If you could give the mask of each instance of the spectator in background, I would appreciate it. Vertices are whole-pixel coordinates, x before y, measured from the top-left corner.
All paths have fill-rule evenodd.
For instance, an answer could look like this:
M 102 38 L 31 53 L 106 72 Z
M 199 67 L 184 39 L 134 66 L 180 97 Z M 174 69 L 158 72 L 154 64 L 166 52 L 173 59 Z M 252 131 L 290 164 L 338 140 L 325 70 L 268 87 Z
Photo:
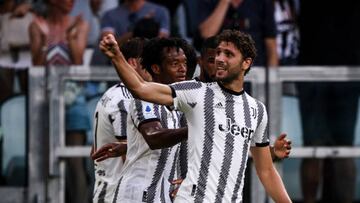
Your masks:
M 298 65 L 298 60 L 300 40 L 300 35 L 298 26 L 299 2 L 296 0 L 274 0 L 274 11 L 277 33 L 276 41 L 277 43 L 277 50 L 279 58 L 279 66 L 291 66 Z M 283 94 L 293 96 L 297 94 L 295 83 L 291 82 L 287 82 L 283 84 Z
M 299 46 L 300 40 L 297 18 L 298 13 L 298 9 L 299 4 L 297 0 L 274 0 L 274 11 L 277 33 L 276 41 L 277 43 L 277 49 L 279 60 L 280 65 L 298 65 Z
M 47 0 L 45 2 L 47 7 L 46 12 L 46 17 L 36 17 L 30 26 L 31 50 L 33 65 L 45 65 L 47 69 L 49 65 L 62 66 L 78 65 L 82 64 L 84 51 L 86 47 L 89 28 L 87 23 L 79 16 L 73 17 L 69 15 L 74 5 L 74 0 Z M 65 99 L 66 107 L 65 111 L 66 135 L 66 144 L 71 146 L 76 145 L 83 145 L 86 140 L 86 131 L 90 130 L 90 121 L 81 85 L 74 82 L 67 82 L 65 85 Z M 69 158 L 67 164 L 68 168 L 67 175 L 67 202 L 83 202 L 87 201 L 87 183 L 84 165 L 83 158 Z
M 276 27 L 274 17 L 273 0 L 198 0 L 198 6 L 199 26 L 198 26 L 200 37 L 203 39 L 216 35 L 223 29 L 233 29 L 245 32 L 251 35 L 255 42 L 258 56 L 253 63 L 254 66 L 264 66 L 273 67 L 278 65 L 278 57 L 276 49 Z
M 20 86 L 20 93 L 27 93 L 27 68 L 31 66 L 30 43 L 28 32 L 28 28 L 33 18 L 33 14 L 30 10 L 32 5 L 23 1 L 8 0 L 0 1 L 0 84 L 1 88 L 0 95 L 0 103 L 15 93 L 14 85 L 16 77 L 18 78 Z
M 359 9 L 360 11 L 360 1 L 347 1 L 340 3 L 336 1 L 328 1 L 324 7 L 324 2 L 312 1 L 301 1 L 300 8 L 301 11 L 299 21 L 301 38 L 300 55 L 300 65 L 307 65 L 336 66 L 343 65 L 359 67 L 360 63 L 360 45 L 359 41 L 360 31 L 358 24 L 360 20 Z M 308 82 L 300 83 L 298 87 L 302 125 L 304 146 L 345 146 L 349 147 L 354 145 L 356 117 L 358 109 L 359 91 L 359 81 L 354 82 Z M 350 203 L 354 201 L 356 174 L 356 167 L 353 158 L 329 158 L 321 159 L 316 157 L 303 159 L 301 167 L 301 183 L 304 203 L 312 203 L 317 202 L 317 194 L 321 184 L 322 188 L 321 202 L 334 203 Z
M 94 47 L 97 45 L 99 36 L 100 34 L 100 23 L 99 19 L 98 12 L 100 8 L 102 0 L 74 0 L 74 5 L 72 10 L 70 14 L 72 16 L 80 16 L 88 23 L 89 27 L 89 31 L 87 39 L 87 47 Z
M 136 24 L 135 22 L 133 33 L 133 37 L 137 37 L 151 39 L 158 36 L 160 28 L 160 25 L 152 18 L 142 18 L 144 19 L 140 19 Z
M 169 14 L 168 10 L 164 7 L 154 3 L 149 2 L 145 0 L 123 0 L 119 5 L 119 6 L 106 12 L 101 20 L 101 37 L 102 37 L 110 33 L 114 35 L 120 45 L 123 41 L 128 39 L 133 36 L 133 32 L 134 26 L 139 19 L 148 18 L 153 18 L 160 25 L 160 29 L 158 35 L 160 37 L 168 37 L 170 33 L 170 23 Z M 92 60 L 92 64 L 97 65 L 110 65 L 109 60 L 97 49 L 96 49 Z
M 149 0 L 149 1 L 163 6 L 167 8 L 169 12 L 170 16 L 170 20 L 171 24 L 170 29 L 170 35 L 180 37 L 178 24 L 177 22 L 176 13 L 179 6 L 182 2 L 182 0 L 170 0 L 172 1 L 164 0 Z

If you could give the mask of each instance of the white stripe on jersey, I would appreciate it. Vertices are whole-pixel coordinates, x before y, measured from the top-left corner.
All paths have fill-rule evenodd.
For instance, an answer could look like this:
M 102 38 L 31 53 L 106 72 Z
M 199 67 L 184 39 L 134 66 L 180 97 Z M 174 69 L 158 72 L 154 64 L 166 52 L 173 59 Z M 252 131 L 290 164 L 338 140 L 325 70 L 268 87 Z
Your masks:
M 122 84 L 117 84 L 107 90 L 97 104 L 94 117 L 94 150 L 98 149 L 105 144 L 118 141 L 115 136 L 126 137 L 127 114 L 130 102 L 132 100 L 132 96 L 125 86 Z M 94 163 L 95 173 L 95 180 L 93 202 L 110 202 L 113 198 L 123 163 L 121 158 L 114 158 Z
M 191 160 L 188 164 L 188 172 L 185 179 L 181 185 L 176 197 L 175 202 L 204 202 L 208 203 L 225 202 L 241 202 L 245 170 L 250 146 L 266 146 L 270 143 L 266 132 L 267 128 L 267 115 L 264 105 L 244 92 L 237 94 L 223 88 L 217 83 L 205 83 L 194 81 L 186 81 L 170 85 L 175 92 L 174 104 L 175 108 L 185 113 L 188 123 L 188 159 Z
M 137 128 L 143 123 L 158 119 L 164 128 L 172 129 L 180 127 L 181 112 L 175 111 L 170 111 L 165 107 L 135 99 L 130 105 L 128 121 L 128 138 L 127 158 L 124 164 L 123 170 L 121 173 L 121 183 L 119 187 L 118 196 L 116 197 L 116 201 L 121 202 L 171 202 L 169 194 L 171 189 L 170 182 L 178 177 L 179 171 L 179 162 L 176 158 L 180 152 L 180 143 L 174 146 L 169 148 L 155 150 L 151 150 L 142 135 Z

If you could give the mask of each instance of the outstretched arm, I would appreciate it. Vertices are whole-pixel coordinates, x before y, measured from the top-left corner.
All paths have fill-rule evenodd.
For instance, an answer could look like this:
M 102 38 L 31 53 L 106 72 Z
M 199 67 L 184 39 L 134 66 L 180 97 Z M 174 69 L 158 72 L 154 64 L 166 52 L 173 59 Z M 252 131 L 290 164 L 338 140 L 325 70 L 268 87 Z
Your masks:
M 251 147 L 251 151 L 258 176 L 264 186 L 266 191 L 272 198 L 275 202 L 280 203 L 290 203 L 291 201 L 290 197 L 288 195 L 281 178 L 273 165 L 269 149 L 269 147 Z
M 142 134 L 145 140 L 149 146 L 151 150 L 169 147 L 173 146 L 178 143 L 186 139 L 187 139 L 187 128 L 171 129 L 167 129 L 162 127 L 161 123 L 158 121 L 152 121 L 141 124 L 139 127 L 139 130 Z
M 173 100 L 171 88 L 169 86 L 157 83 L 147 82 L 139 76 L 137 72 L 128 64 L 120 50 L 114 36 L 112 34 L 108 34 L 102 38 L 99 45 L 100 49 L 106 56 L 110 58 L 116 70 L 122 81 L 126 86 L 130 90 L 134 96 L 142 100 L 148 101 L 148 102 L 171 106 L 173 104 Z

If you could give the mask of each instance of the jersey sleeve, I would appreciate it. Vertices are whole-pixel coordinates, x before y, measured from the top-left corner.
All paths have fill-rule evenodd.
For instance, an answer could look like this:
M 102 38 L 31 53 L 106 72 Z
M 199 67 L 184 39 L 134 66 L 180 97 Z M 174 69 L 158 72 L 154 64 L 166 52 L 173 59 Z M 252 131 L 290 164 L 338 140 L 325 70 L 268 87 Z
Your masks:
M 155 120 L 160 121 L 159 109 L 159 105 L 158 105 L 140 100 L 136 99 L 131 103 L 130 108 L 130 114 L 132 121 L 133 119 L 134 124 L 137 128 L 142 124 L 146 122 L 153 121 Z
M 267 130 L 268 132 L 268 117 L 265 105 L 258 101 L 257 102 L 257 116 L 258 120 L 257 121 L 257 125 L 254 134 L 253 138 L 251 140 L 251 146 L 263 147 L 269 145 L 269 136 Z
M 200 93 L 202 87 L 202 83 L 194 80 L 192 81 L 187 81 L 176 83 L 171 84 L 170 87 L 171 88 L 173 93 L 172 94 L 174 102 L 174 108 L 183 112 L 187 112 L 191 107 L 197 104 L 197 100 L 199 97 L 199 91 Z

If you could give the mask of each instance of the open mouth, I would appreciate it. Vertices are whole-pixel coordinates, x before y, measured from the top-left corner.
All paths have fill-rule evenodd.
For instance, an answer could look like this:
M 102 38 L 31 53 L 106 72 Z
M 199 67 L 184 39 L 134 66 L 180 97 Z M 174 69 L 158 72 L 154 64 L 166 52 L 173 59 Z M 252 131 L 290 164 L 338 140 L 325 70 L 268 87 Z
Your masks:
M 185 74 L 184 76 L 178 76 L 177 79 L 181 80 L 185 80 L 186 78 Z

